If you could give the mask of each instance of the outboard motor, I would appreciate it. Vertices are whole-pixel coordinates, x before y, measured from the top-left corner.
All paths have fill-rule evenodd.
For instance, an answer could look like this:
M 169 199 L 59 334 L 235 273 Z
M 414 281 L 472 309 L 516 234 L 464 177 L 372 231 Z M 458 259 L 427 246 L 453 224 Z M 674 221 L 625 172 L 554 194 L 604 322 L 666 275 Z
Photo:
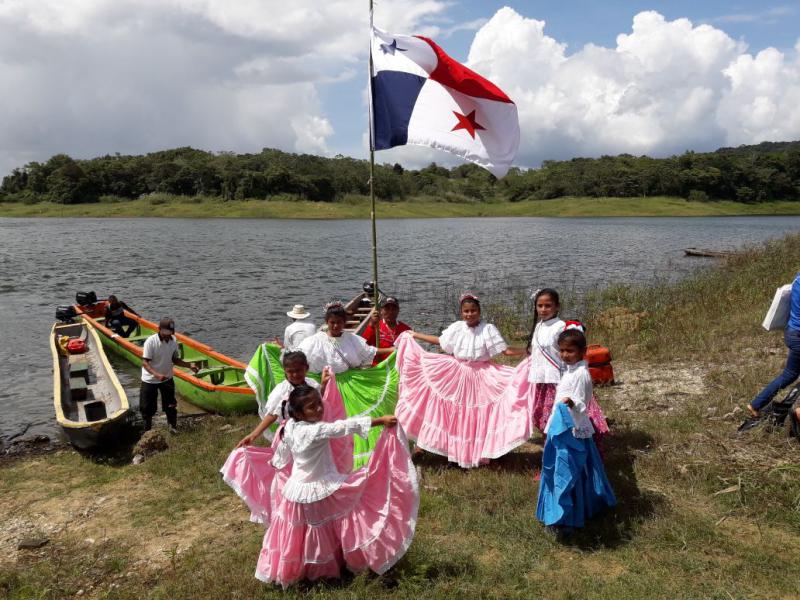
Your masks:
M 371 297 L 374 296 L 375 288 L 374 282 L 372 281 L 365 281 L 362 285 L 362 289 L 367 295 Z
M 78 292 L 76 295 L 76 303 L 80 306 L 89 306 L 94 305 L 97 301 L 97 297 L 94 291 L 88 292 Z
M 56 318 L 59 322 L 66 323 L 72 323 L 77 314 L 73 306 L 69 305 L 70 306 L 58 306 L 56 309 Z

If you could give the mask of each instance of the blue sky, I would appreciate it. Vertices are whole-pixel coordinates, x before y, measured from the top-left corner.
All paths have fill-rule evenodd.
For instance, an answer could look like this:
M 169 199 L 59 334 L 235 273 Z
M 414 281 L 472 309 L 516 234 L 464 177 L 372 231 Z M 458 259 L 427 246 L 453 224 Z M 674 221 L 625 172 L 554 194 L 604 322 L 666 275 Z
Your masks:
M 81 158 L 116 152 L 139 153 L 186 145 L 214 151 L 256 152 L 265 147 L 327 155 L 366 156 L 366 0 L 235 0 L 0 0 L 0 175 L 33 160 L 43 160 L 60 151 Z M 800 139 L 800 4 L 784 2 L 594 1 L 378 0 L 375 24 L 391 32 L 430 35 L 450 54 L 498 84 L 518 104 L 522 137 L 517 165 L 534 168 L 543 160 L 626 152 L 656 156 L 771 140 Z M 450 165 L 457 162 L 443 153 L 408 147 L 379 153 L 378 160 L 418 167 L 432 160 Z

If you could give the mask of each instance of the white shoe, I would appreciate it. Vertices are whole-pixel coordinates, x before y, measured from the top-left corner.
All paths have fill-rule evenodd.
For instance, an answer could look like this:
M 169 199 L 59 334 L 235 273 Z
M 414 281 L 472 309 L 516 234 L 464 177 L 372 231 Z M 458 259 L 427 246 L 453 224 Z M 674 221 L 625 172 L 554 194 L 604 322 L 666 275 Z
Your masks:
M 173 426 L 170 426 L 169 428 L 169 432 L 172 434 L 177 434 L 178 432 L 177 428 Z

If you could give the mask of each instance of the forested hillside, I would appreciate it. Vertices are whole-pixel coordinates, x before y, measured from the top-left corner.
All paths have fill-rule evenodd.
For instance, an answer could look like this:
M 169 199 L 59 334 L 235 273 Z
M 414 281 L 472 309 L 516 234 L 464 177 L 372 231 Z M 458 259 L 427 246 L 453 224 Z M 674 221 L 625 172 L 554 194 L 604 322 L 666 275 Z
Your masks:
M 698 201 L 723 199 L 752 203 L 773 200 L 800 200 L 800 142 L 763 143 L 758 145 L 727 148 L 708 153 L 689 153 L 662 159 L 625 155 L 544 162 L 540 169 L 513 169 L 500 181 L 483 169 L 469 163 L 450 169 L 432 164 L 420 170 L 406 170 L 400 165 L 379 165 L 376 169 L 376 193 L 381 200 L 396 201 L 422 198 L 453 202 L 481 202 L 555 198 L 564 196 L 623 197 L 676 196 Z M 218 197 L 226 200 L 286 198 L 299 198 L 323 202 L 337 202 L 350 195 L 368 194 L 369 162 L 341 156 L 331 158 L 266 149 L 257 154 L 214 153 L 187 148 L 180 148 L 137 156 L 113 155 L 78 161 L 62 153 L 43 163 L 32 162 L 4 177 L 0 186 L 0 201 L 15 202 L 47 201 L 70 204 L 116 199 L 133 199 L 152 193 Z

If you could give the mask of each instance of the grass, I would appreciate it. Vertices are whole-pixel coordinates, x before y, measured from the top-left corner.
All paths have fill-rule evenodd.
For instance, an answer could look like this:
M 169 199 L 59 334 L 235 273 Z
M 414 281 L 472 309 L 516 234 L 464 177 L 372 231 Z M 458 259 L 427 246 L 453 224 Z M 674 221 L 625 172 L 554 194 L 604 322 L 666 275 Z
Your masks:
M 5 514 L 0 514 L 0 548 L 7 557 L 15 554 L 1 545 L 23 522 L 46 531 L 49 523 L 66 522 L 67 527 L 50 533 L 51 543 L 40 550 L 16 553 L 15 563 L 0 559 L 0 596 L 15 598 L 62 598 L 84 590 L 86 596 L 101 598 L 505 598 L 553 597 L 558 598 L 797 598 L 800 569 L 800 471 L 797 442 L 764 430 L 742 438 L 731 437 L 741 417 L 734 411 L 778 371 L 786 355 L 778 333 L 758 330 L 773 289 L 791 279 L 800 261 L 800 235 L 745 252 L 679 284 L 650 287 L 616 287 L 572 303 L 583 308 L 592 341 L 610 344 L 621 385 L 597 390 L 605 411 L 614 421 L 614 434 L 606 443 L 606 468 L 619 500 L 618 508 L 592 522 L 567 543 L 555 540 L 534 520 L 536 489 L 530 475 L 542 456 L 539 443 L 531 443 L 498 461 L 496 467 L 462 472 L 431 456 L 422 460 L 422 495 L 417 534 L 407 556 L 385 576 L 360 575 L 332 583 L 304 584 L 285 592 L 261 584 L 252 577 L 261 537 L 259 526 L 247 522 L 247 510 L 216 474 L 230 448 L 253 423 L 253 417 L 211 418 L 183 428 L 168 450 L 138 466 L 93 460 L 70 451 L 1 463 L 0 489 Z M 501 327 L 506 333 L 525 328 L 525 303 L 510 306 Z
M 751 215 L 800 215 L 800 202 L 786 201 L 747 204 L 729 201 L 689 202 L 681 198 L 663 197 L 639 198 L 561 198 L 549 200 L 532 200 L 513 203 L 507 202 L 467 203 L 439 201 L 427 197 L 403 202 L 379 202 L 376 211 L 379 218 L 505 217 L 522 216 L 551 217 L 722 216 Z M 365 219 L 370 217 L 369 199 L 362 196 L 349 196 L 336 203 L 312 202 L 284 197 L 268 200 L 223 201 L 213 197 L 184 197 L 159 194 L 131 201 L 106 198 L 101 203 L 66 205 L 43 202 L 31 204 L 15 203 L 0 203 L 0 217 L 109 217 L 242 218 Z

